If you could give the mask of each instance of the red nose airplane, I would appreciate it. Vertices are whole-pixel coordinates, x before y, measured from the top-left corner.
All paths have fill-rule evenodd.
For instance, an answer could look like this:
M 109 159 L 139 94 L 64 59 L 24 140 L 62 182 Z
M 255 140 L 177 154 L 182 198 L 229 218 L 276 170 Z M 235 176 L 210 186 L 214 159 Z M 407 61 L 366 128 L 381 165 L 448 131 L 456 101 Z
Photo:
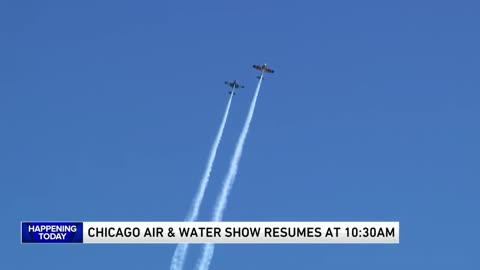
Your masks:
M 274 70 L 273 70 L 269 68 L 267 68 L 267 64 L 263 64 L 262 66 L 253 65 L 253 67 L 263 73 L 274 73 Z

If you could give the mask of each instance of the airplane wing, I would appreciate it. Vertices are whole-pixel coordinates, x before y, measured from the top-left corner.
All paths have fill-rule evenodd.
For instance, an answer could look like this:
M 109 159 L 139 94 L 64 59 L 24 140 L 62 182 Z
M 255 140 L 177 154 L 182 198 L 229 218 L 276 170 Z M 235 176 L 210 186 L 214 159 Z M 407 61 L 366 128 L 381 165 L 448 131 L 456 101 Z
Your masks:
M 274 73 L 274 70 L 267 68 L 265 68 L 265 72 L 270 73 Z
M 262 68 L 260 66 L 254 65 L 253 66 L 254 68 L 260 71 L 262 71 Z
M 229 82 L 225 81 L 225 84 L 229 86 L 230 87 L 234 87 L 234 84 Z
M 242 85 L 238 85 L 238 84 L 234 87 L 237 88 L 244 88 L 244 86 Z

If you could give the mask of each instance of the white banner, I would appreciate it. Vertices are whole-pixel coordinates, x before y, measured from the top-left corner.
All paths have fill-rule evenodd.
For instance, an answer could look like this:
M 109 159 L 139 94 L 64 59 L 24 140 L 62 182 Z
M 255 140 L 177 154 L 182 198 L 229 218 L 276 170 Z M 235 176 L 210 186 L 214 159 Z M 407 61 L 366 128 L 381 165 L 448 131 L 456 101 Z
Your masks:
M 243 244 L 399 244 L 399 222 L 83 222 L 83 243 L 102 244 L 150 244 L 158 243 L 162 244 L 191 243 Z

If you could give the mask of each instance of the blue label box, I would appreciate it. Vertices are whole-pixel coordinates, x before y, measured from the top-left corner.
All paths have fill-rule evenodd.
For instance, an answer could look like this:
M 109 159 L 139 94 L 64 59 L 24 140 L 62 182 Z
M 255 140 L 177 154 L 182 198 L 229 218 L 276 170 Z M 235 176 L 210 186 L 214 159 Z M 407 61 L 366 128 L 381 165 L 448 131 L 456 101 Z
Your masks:
M 21 225 L 22 243 L 83 243 L 83 222 L 22 222 Z

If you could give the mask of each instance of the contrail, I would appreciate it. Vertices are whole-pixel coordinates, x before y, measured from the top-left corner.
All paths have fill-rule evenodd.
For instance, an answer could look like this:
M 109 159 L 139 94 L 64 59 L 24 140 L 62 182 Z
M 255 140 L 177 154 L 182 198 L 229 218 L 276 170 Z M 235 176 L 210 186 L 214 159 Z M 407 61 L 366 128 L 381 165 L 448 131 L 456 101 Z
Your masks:
M 217 222 L 222 220 L 224 211 L 227 203 L 228 196 L 233 185 L 238 169 L 239 162 L 241 157 L 245 140 L 249 130 L 250 125 L 253 115 L 262 80 L 263 80 L 263 72 L 261 75 L 252 101 L 250 107 L 245 123 L 237 143 L 234 154 L 231 161 L 229 170 L 224 182 L 222 189 L 215 208 L 212 220 Z M 214 249 L 214 244 L 205 244 L 202 255 L 196 267 L 200 270 L 207 270 L 213 257 Z
M 213 165 L 219 144 L 221 140 L 228 116 L 231 104 L 233 98 L 233 94 L 231 94 L 220 126 L 211 149 L 207 164 L 196 195 L 192 203 L 192 206 L 185 220 L 186 221 L 191 222 L 197 220 L 198 216 L 199 209 L 201 205 L 205 192 L 207 186 L 209 181 L 210 175 Z M 170 268 L 172 270 L 179 270 L 183 269 L 183 267 L 187 253 L 188 248 L 188 244 L 182 244 L 178 244 L 173 255 Z

